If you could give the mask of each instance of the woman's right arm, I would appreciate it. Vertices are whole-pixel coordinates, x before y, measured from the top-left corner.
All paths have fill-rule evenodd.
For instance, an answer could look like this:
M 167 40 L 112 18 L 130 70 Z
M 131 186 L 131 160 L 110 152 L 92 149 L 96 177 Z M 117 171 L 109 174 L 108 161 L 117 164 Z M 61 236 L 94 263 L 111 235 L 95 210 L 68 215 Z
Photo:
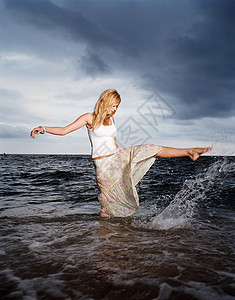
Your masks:
M 88 125 L 91 126 L 92 122 L 92 115 L 91 113 L 87 113 L 83 115 L 82 115 L 76 120 L 72 123 L 64 127 L 52 127 L 44 126 L 46 133 L 48 133 L 56 135 L 60 135 L 62 136 L 74 131 L 84 126 L 84 125 Z M 35 134 L 37 134 L 37 135 L 43 132 L 43 127 L 39 126 L 39 127 L 34 128 L 31 132 L 30 136 L 34 139 L 35 139 Z

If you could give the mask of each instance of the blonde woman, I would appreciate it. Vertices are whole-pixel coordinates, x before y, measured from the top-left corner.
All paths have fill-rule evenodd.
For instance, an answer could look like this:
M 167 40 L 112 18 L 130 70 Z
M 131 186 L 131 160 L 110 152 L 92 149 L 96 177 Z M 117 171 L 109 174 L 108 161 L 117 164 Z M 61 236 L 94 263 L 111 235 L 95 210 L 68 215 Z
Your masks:
M 102 93 L 95 106 L 93 113 L 87 113 L 82 115 L 74 122 L 64 127 L 55 127 L 41 126 L 34 128 L 31 132 L 31 137 L 35 139 L 35 134 L 46 133 L 63 136 L 72 132 L 84 126 L 88 127 L 87 128 L 92 150 L 91 152 L 93 161 L 96 169 L 96 176 L 97 182 L 100 192 L 98 199 L 101 205 L 100 217 L 126 217 L 131 215 L 137 211 L 139 207 L 139 200 L 136 188 L 137 184 L 149 169 L 157 157 L 165 158 L 182 157 L 189 156 L 194 162 L 202 154 L 211 150 L 211 148 L 201 148 L 179 149 L 159 146 L 150 144 L 140 145 L 123 149 L 120 149 L 116 141 L 117 130 L 115 124 L 113 115 L 114 115 L 121 101 L 121 97 L 117 91 L 112 89 L 108 89 Z

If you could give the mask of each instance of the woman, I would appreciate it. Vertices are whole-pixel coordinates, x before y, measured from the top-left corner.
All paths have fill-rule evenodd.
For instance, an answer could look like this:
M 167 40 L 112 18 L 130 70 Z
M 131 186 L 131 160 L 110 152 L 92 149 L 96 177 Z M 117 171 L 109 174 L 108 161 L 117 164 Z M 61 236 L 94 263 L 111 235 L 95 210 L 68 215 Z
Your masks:
M 98 199 L 101 205 L 101 210 L 100 215 L 103 217 L 123 217 L 130 216 L 138 210 L 139 206 L 139 200 L 136 188 L 137 184 L 155 161 L 156 157 L 168 158 L 189 156 L 194 162 L 202 153 L 210 152 L 211 148 L 202 148 L 180 149 L 159 146 L 150 144 L 137 146 L 126 148 L 121 150 L 117 144 L 116 140 L 117 130 L 115 126 L 113 115 L 114 115 L 121 101 L 120 96 L 116 90 L 110 89 L 103 92 L 96 104 L 93 113 L 87 113 L 81 116 L 74 122 L 64 127 L 55 127 L 41 126 L 34 128 L 31 132 L 31 136 L 34 140 L 36 134 L 40 134 L 48 133 L 56 135 L 65 135 L 78 129 L 85 125 L 87 127 L 92 149 L 92 156 L 96 171 L 97 182 L 100 192 Z

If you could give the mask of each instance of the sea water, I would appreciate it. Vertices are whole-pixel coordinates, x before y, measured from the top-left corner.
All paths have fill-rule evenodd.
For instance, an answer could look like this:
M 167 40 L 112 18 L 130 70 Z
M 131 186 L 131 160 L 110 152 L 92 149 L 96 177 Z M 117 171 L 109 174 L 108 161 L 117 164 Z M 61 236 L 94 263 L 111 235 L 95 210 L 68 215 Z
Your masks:
M 99 191 L 96 184 L 94 167 L 89 155 L 7 155 L 0 158 L 0 299 L 163 299 L 235 299 L 234 247 L 235 243 L 234 227 L 235 223 L 234 201 L 235 189 L 234 175 L 235 157 L 216 157 L 202 156 L 195 163 L 186 158 L 158 159 L 141 181 L 137 187 L 140 199 L 140 210 L 133 216 L 123 219 L 100 219 L 99 214 L 100 207 L 97 199 Z

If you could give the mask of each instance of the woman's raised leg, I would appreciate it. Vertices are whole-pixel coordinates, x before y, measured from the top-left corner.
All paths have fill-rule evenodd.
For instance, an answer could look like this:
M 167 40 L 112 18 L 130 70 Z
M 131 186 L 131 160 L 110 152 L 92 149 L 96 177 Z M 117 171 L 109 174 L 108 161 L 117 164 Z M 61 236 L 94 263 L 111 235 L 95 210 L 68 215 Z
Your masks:
M 166 147 L 162 147 L 162 148 L 156 155 L 156 157 L 167 158 L 182 157 L 186 157 L 186 156 L 190 157 L 193 161 L 197 160 L 200 155 L 209 151 L 213 148 L 210 147 L 206 148 L 194 148 L 182 149 Z

